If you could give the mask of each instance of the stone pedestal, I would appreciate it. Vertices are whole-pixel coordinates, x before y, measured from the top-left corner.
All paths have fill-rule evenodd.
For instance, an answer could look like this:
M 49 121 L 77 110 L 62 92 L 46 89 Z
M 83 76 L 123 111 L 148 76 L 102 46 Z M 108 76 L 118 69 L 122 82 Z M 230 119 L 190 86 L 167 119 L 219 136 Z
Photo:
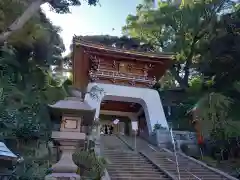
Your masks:
M 60 144 L 60 149 L 62 152 L 60 160 L 57 163 L 52 166 L 52 174 L 46 176 L 44 180 L 50 180 L 54 179 L 61 180 L 80 180 L 80 176 L 76 173 L 78 168 L 75 164 L 72 159 L 72 156 L 75 150 L 77 145 L 80 141 L 85 139 L 85 134 L 83 133 L 69 132 L 61 132 L 55 131 L 57 132 L 52 132 L 52 138 L 59 142 Z

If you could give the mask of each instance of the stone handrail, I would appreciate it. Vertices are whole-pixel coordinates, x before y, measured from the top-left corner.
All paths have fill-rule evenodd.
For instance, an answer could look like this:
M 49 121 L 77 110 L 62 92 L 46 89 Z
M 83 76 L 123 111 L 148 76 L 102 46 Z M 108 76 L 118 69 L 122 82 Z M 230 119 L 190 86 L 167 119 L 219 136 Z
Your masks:
M 130 150 L 134 151 L 135 150 L 132 146 L 127 143 L 127 141 L 122 138 L 118 135 L 115 136 L 118 137 Z
M 186 155 L 180 152 L 178 152 L 176 153 L 185 158 L 186 158 L 191 161 L 195 162 L 195 163 L 200 165 L 216 173 L 221 175 L 226 178 L 230 180 L 238 180 L 238 179 L 232 176 L 231 176 L 228 174 L 215 168 L 209 166 L 203 162 L 200 161 L 196 159 Z M 172 154 L 173 152 L 165 148 L 162 149 L 167 152 Z

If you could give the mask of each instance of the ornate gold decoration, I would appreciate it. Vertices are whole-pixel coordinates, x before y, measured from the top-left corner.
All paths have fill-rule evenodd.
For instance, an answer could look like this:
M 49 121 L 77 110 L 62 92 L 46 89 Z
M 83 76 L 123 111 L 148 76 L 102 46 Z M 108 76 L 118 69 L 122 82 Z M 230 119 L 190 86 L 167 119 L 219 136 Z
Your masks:
M 132 64 L 128 64 L 127 67 L 128 71 L 130 72 L 132 70 L 133 66 Z
M 89 72 L 89 76 L 91 81 L 95 81 L 100 79 L 102 78 L 106 79 L 110 79 L 113 83 L 116 83 L 117 80 L 125 81 L 129 82 L 130 85 L 135 86 L 137 82 L 138 83 L 142 83 L 149 84 L 150 87 L 156 83 L 156 77 L 150 78 L 149 78 L 146 76 L 142 76 L 131 74 L 121 73 L 114 71 L 104 70 L 96 71 L 90 70 Z
M 96 56 L 91 55 L 90 54 L 89 59 L 91 62 L 91 70 L 99 70 L 100 64 L 100 59 Z
M 129 80 L 129 84 L 133 86 L 137 85 L 136 84 L 134 80 L 130 81 Z
M 89 70 L 89 77 L 91 78 L 89 78 L 91 82 L 93 82 L 99 80 L 98 76 L 96 74 L 93 70 Z
M 114 59 L 112 67 L 115 68 L 117 67 L 116 61 Z

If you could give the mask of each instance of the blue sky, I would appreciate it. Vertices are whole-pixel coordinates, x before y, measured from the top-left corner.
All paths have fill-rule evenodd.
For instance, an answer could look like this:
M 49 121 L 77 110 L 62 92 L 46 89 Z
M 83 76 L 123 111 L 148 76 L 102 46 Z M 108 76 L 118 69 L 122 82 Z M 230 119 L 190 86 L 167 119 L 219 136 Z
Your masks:
M 136 7 L 142 0 L 100 0 L 101 6 L 89 6 L 85 3 L 78 7 L 71 7 L 71 14 L 57 14 L 51 11 L 50 10 L 47 4 L 43 5 L 42 8 L 46 14 L 50 19 L 54 25 L 60 26 L 62 29 L 61 35 L 64 41 L 67 51 L 66 53 L 69 52 L 69 47 L 71 43 L 73 35 L 99 35 L 103 34 L 103 35 L 107 34 L 115 36 L 121 35 L 121 28 L 125 25 L 125 21 L 128 14 L 136 14 Z M 111 30 L 114 28 L 116 30 Z

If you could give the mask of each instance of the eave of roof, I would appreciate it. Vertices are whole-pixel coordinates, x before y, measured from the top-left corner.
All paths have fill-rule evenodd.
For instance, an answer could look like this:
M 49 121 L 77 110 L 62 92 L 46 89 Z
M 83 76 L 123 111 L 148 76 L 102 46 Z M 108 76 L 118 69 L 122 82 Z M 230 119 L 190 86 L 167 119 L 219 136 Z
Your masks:
M 94 49 L 106 51 L 110 52 L 119 53 L 123 54 L 128 55 L 138 56 L 144 58 L 144 57 L 147 58 L 164 59 L 169 59 L 169 60 L 173 59 L 174 53 L 157 53 L 141 52 L 130 50 L 119 49 L 117 48 L 105 46 L 104 45 L 91 42 L 86 41 L 77 37 L 74 37 L 73 40 L 74 45 L 80 45 L 86 47 L 92 48 Z
M 81 111 L 87 111 L 94 112 L 96 109 L 91 106 L 85 101 L 81 101 L 79 98 L 75 97 L 68 97 L 64 100 L 60 100 L 56 102 L 56 103 L 52 105 L 47 105 L 51 108 L 54 109 L 67 110 Z

